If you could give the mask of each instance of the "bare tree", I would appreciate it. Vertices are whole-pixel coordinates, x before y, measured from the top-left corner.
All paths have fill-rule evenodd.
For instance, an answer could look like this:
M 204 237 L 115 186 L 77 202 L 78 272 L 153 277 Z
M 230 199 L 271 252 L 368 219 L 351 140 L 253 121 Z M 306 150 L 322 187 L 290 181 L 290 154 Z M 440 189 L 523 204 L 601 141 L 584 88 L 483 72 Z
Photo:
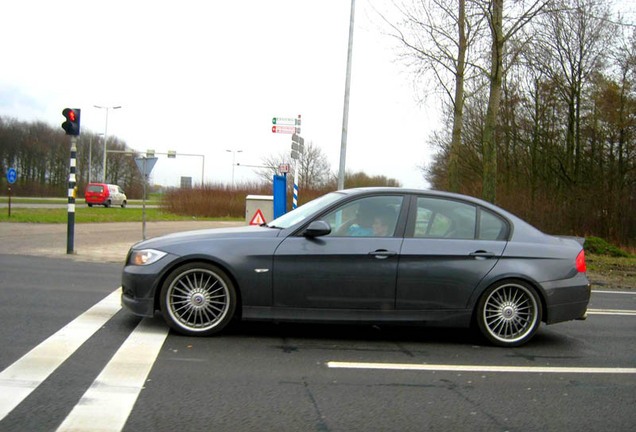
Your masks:
M 543 16 L 543 34 L 540 34 L 542 51 L 536 59 L 538 63 L 543 63 L 545 72 L 557 85 L 562 98 L 567 107 L 567 117 L 566 152 L 563 164 L 563 174 L 569 183 L 579 181 L 581 170 L 581 120 L 582 100 L 584 88 L 592 73 L 599 70 L 610 39 L 616 30 L 616 26 L 609 22 L 609 8 L 607 3 L 599 0 L 558 0 L 558 8 Z
M 452 107 L 452 130 L 450 148 L 448 154 L 448 189 L 454 192 L 460 192 L 459 159 L 461 150 L 463 115 L 465 96 L 464 84 L 468 75 L 467 68 L 471 66 L 468 57 L 470 48 L 479 31 L 481 18 L 471 10 L 467 11 L 467 0 L 420 0 L 417 7 L 397 6 L 404 20 L 399 24 L 393 24 L 384 19 L 391 26 L 394 36 L 406 50 L 404 56 L 417 70 L 420 75 L 427 78 L 432 76 L 436 87 L 441 89 L 446 99 Z
M 489 96 L 483 132 L 483 181 L 482 198 L 493 203 L 496 199 L 497 177 L 497 154 L 496 131 L 498 113 L 501 100 L 504 69 L 505 48 L 507 43 L 534 18 L 547 7 L 552 0 L 533 0 L 529 2 L 521 1 L 517 2 L 518 12 L 509 16 L 504 27 L 504 0 L 490 0 L 486 2 L 479 0 L 473 0 L 481 8 L 489 26 L 491 38 L 490 59 L 487 76 L 489 84 Z M 530 3 L 526 8 L 525 3 Z
M 307 188 L 319 188 L 325 185 L 329 181 L 329 177 L 331 170 L 330 164 L 325 154 L 317 145 L 310 141 L 298 162 L 300 164 L 298 172 L 299 176 L 299 187 L 304 189 Z M 257 172 L 258 176 L 271 183 L 273 180 L 273 175 L 278 174 L 280 165 L 285 164 L 294 165 L 289 152 L 285 152 L 277 155 L 271 155 L 262 159 L 262 165 L 266 167 Z M 294 170 L 292 170 L 290 178 L 292 181 Z

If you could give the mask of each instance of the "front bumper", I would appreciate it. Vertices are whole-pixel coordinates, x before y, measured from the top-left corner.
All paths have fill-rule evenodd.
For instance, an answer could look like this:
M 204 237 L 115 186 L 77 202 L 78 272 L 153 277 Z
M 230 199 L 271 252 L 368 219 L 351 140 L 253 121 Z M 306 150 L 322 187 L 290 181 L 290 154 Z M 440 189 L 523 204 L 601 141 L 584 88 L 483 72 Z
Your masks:
M 155 263 L 145 266 L 126 265 L 123 270 L 122 275 L 122 291 L 121 304 L 134 314 L 146 317 L 152 317 L 156 308 L 156 298 L 166 273 L 177 258 L 175 256 L 168 254 Z
M 121 302 L 122 306 L 126 307 L 129 311 L 136 315 L 144 317 L 150 317 L 154 316 L 154 298 L 135 298 L 125 293 L 122 287 L 122 293 Z

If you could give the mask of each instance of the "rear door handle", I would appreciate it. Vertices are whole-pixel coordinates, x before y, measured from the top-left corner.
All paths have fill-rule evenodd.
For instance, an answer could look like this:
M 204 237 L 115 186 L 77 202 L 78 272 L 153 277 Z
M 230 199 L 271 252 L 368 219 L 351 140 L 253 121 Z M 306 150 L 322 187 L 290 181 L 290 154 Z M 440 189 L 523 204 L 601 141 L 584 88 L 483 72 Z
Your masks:
M 478 250 L 469 254 L 470 256 L 478 259 L 480 258 L 485 259 L 497 257 L 495 253 L 482 250 Z
M 393 251 L 383 250 L 378 250 L 370 252 L 369 251 L 369 255 L 373 256 L 378 259 L 384 259 L 388 258 L 392 256 L 396 256 L 398 252 Z

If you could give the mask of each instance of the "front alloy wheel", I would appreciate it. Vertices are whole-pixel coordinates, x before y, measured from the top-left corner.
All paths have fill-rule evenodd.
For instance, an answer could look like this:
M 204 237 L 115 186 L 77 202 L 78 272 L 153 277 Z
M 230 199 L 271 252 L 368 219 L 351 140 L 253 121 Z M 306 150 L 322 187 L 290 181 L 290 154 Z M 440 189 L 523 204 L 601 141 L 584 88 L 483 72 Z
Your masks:
M 223 271 L 215 266 L 204 263 L 191 263 L 177 269 L 170 274 L 163 285 L 160 298 L 162 315 L 168 324 L 177 331 L 183 334 L 192 336 L 201 335 L 210 335 L 221 331 L 231 320 L 236 309 L 236 292 L 231 281 Z
M 522 281 L 502 281 L 490 287 L 484 294 L 478 304 L 476 320 L 481 333 L 491 342 L 496 345 L 512 347 L 524 344 L 534 335 L 540 325 L 542 313 L 540 301 L 534 289 Z

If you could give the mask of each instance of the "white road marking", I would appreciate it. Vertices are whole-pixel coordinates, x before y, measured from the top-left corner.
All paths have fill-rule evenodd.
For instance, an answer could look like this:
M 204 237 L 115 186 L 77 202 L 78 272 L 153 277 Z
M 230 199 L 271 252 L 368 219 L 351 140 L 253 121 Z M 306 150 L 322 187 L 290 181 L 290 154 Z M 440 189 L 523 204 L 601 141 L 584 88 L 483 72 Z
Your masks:
M 122 289 L 118 289 L 82 314 L 33 349 L 0 373 L 0 421 L 4 418 L 80 347 L 87 340 L 121 309 L 120 298 Z
M 617 291 L 597 290 L 593 290 L 590 292 L 594 293 L 607 294 L 617 294 L 632 295 L 636 295 L 636 291 Z
M 534 367 L 512 366 L 495 366 L 461 365 L 425 364 L 376 363 L 344 362 L 331 361 L 326 363 L 329 368 L 344 369 L 390 370 L 415 371 L 438 371 L 494 373 L 500 372 L 527 373 L 559 373 L 582 374 L 636 374 L 636 368 L 602 368 L 574 367 Z
M 131 334 L 96 379 L 58 429 L 57 432 L 70 431 L 121 431 L 124 426 L 143 387 L 149 373 L 168 334 L 168 326 L 154 322 L 150 319 L 144 319 Z
M 610 315 L 631 316 L 636 316 L 636 310 L 609 309 L 588 309 L 588 315 Z

